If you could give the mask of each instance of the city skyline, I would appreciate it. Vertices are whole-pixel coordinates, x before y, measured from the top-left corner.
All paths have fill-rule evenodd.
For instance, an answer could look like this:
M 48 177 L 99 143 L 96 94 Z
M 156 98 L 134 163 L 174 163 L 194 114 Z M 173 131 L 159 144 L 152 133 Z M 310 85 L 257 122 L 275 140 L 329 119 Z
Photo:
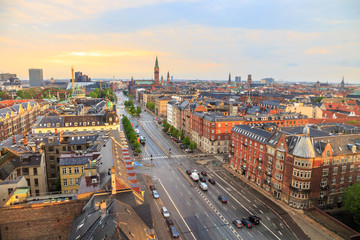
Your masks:
M 44 79 L 55 78 L 71 78 L 71 66 L 75 66 L 75 71 L 83 71 L 93 78 L 113 78 L 129 79 L 132 75 L 137 79 L 151 79 L 153 75 L 153 66 L 156 54 L 159 58 L 160 75 L 166 76 L 167 70 L 177 79 L 211 79 L 226 80 L 230 71 L 233 78 L 240 75 L 244 80 L 248 74 L 252 74 L 254 81 L 271 76 L 277 81 L 299 81 L 339 83 L 344 75 L 345 83 L 358 83 L 360 78 L 360 57 L 355 53 L 360 52 L 359 12 L 360 6 L 356 1 L 331 1 L 317 1 L 312 3 L 279 1 L 272 2 L 250 1 L 189 1 L 162 0 L 122 2 L 110 1 L 101 4 L 96 1 L 45 1 L 29 3 L 21 0 L 8 2 L 2 1 L 0 10 L 1 50 L 3 57 L 0 61 L 1 71 L 15 73 L 22 79 L 28 79 L 28 68 L 39 68 L 44 70 Z

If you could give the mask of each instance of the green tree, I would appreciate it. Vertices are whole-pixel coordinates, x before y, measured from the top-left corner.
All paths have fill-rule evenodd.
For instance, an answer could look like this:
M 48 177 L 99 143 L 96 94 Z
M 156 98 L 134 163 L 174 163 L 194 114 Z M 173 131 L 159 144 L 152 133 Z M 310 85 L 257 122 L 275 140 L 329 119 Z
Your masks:
M 319 97 L 315 99 L 315 102 L 319 103 L 325 98 L 323 97 Z
M 146 106 L 149 110 L 154 111 L 155 109 L 155 104 L 152 102 L 148 102 L 146 105 Z
M 141 113 L 142 112 L 140 107 L 137 107 L 136 112 L 136 114 L 138 117 Z
M 56 181 L 56 187 L 55 191 L 61 191 L 61 182 L 60 175 L 59 175 Z
M 128 95 L 128 91 L 124 90 L 123 93 L 126 97 Z
M 96 92 L 92 92 L 88 95 L 93 98 L 98 98 L 98 96 Z
M 183 144 L 187 146 L 191 145 L 190 144 L 190 140 L 189 137 L 184 137 L 182 141 Z
M 350 186 L 345 190 L 343 200 L 344 205 L 345 209 L 353 215 L 354 221 L 358 224 L 360 224 L 360 182 L 358 182 Z
M 193 150 L 197 148 L 197 143 L 195 141 L 191 141 L 189 147 L 192 151 Z
M 23 98 L 24 96 L 24 91 L 22 90 L 18 90 L 16 93 L 16 94 L 18 97 Z

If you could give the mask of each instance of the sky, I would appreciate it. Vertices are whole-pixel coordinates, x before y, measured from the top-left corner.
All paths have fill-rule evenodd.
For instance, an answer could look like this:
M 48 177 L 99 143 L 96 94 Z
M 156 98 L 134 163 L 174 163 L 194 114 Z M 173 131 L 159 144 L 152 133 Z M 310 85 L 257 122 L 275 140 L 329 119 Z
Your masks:
M 28 0 L 0 0 L 0 72 L 16 73 L 20 79 L 29 79 L 28 68 L 42 68 L 45 80 L 52 77 L 56 79 L 71 78 L 71 66 L 93 78 L 98 78 L 137 79 L 153 79 L 155 57 L 158 56 L 161 75 L 165 78 L 168 70 L 175 79 L 190 79 L 227 80 L 230 72 L 232 76 L 241 76 L 245 81 L 249 73 L 255 81 L 269 76 L 281 81 L 341 82 L 343 75 L 346 83 L 360 83 L 360 0 L 188 0 L 51 0 L 36 1 Z

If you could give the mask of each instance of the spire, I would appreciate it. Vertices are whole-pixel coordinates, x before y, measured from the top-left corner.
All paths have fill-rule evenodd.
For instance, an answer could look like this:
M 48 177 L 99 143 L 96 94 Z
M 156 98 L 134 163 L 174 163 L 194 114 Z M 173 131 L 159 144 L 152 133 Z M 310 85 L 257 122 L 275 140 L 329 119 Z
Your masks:
M 169 71 L 167 73 L 167 78 L 169 79 L 170 78 Z
M 231 83 L 231 73 L 229 73 L 229 77 L 228 82 L 229 86 Z
M 159 68 L 158 63 L 158 57 L 156 55 L 155 68 Z

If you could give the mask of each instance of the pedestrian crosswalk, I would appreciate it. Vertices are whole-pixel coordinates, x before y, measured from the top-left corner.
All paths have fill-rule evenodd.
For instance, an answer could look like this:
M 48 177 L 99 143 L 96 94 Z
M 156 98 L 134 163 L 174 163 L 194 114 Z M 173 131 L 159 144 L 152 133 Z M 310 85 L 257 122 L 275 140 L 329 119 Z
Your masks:
M 159 155 L 157 156 L 153 156 L 152 159 L 165 159 L 169 157 L 166 155 Z M 171 155 L 172 158 L 185 157 L 188 155 Z M 151 157 L 144 157 L 146 158 L 142 158 L 142 160 L 151 160 Z

